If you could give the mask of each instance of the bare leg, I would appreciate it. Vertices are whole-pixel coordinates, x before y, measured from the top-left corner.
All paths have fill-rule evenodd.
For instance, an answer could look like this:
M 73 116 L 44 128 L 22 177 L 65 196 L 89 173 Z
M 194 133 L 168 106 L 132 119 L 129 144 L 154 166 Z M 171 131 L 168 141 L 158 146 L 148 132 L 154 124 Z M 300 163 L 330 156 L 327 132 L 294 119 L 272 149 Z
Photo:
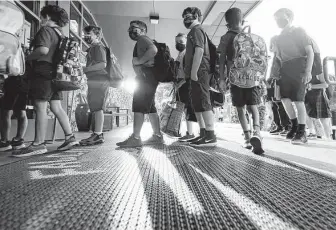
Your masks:
M 33 144 L 37 145 L 41 144 L 45 142 L 45 138 L 47 129 L 47 101 L 39 100 L 35 100 L 34 103 L 34 108 L 36 113 L 35 128 L 35 136 Z
M 52 100 L 50 103 L 50 108 L 53 113 L 54 113 L 62 128 L 64 132 L 65 136 L 65 138 L 70 138 L 70 134 L 72 134 L 72 131 L 69 119 L 66 113 L 62 107 L 61 105 L 61 101 L 59 100 Z
M 205 124 L 205 129 L 208 131 L 214 131 L 214 115 L 213 111 L 204 111 L 206 112 L 202 112 L 202 116 Z
M 104 116 L 103 110 L 98 110 L 100 111 L 95 111 L 94 114 L 95 120 L 93 128 L 94 133 L 99 134 L 101 134 L 103 132 Z
M 18 122 L 16 138 L 18 140 L 23 139 L 27 129 L 28 123 L 27 115 L 25 110 L 23 110 L 18 112 Z
M 155 135 L 161 136 L 160 125 L 160 121 L 159 117 L 157 113 L 152 113 L 148 114 L 149 118 L 153 131 Z
M 327 139 L 331 139 L 331 134 L 332 132 L 330 124 L 330 118 L 321 118 L 320 120 L 323 126 L 324 132 Z
M 11 119 L 13 112 L 12 110 L 2 110 L 1 119 L 1 130 L 0 128 L 1 134 L 1 139 L 4 143 L 5 142 L 9 141 L 9 138 L 11 126 Z
M 134 137 L 139 138 L 140 138 L 140 134 L 144 121 L 144 115 L 145 114 L 136 112 L 135 111 L 134 116 L 133 131 Z

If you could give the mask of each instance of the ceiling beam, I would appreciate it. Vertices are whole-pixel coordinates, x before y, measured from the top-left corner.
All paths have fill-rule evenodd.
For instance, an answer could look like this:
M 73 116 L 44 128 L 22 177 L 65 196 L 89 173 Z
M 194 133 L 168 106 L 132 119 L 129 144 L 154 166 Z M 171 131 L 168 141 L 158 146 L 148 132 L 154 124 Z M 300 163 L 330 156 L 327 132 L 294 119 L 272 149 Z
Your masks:
M 215 7 L 218 2 L 219 1 L 211 1 L 211 2 L 206 12 L 204 13 L 203 20 L 202 24 L 205 25 L 210 25 L 212 24 L 215 19 L 216 21 L 216 19 L 219 14 L 221 10 L 219 7 Z

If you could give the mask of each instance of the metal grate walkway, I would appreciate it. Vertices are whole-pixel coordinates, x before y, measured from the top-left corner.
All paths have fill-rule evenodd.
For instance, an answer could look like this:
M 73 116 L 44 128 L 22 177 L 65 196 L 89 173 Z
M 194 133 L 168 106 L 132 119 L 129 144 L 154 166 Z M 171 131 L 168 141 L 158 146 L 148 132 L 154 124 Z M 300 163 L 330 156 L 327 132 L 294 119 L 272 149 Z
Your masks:
M 0 229 L 179 229 L 336 229 L 336 181 L 330 178 L 274 158 L 256 156 L 242 149 L 233 152 L 224 148 L 229 142 L 220 142 L 220 147 L 213 149 L 197 149 L 184 145 L 180 145 L 169 139 L 167 145 L 146 147 L 139 149 L 115 149 L 114 141 L 108 141 L 104 145 L 85 148 L 78 148 L 67 152 L 50 154 L 31 158 L 0 167 Z

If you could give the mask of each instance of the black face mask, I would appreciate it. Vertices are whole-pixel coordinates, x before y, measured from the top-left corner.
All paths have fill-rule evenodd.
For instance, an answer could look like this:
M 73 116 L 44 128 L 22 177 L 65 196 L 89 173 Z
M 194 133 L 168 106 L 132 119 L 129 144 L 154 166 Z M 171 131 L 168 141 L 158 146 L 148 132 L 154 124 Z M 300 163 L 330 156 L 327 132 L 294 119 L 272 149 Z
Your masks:
M 186 21 L 183 22 L 185 27 L 188 29 L 189 29 L 192 23 L 193 22 L 184 22 Z
M 90 45 L 91 43 L 92 45 L 93 40 L 91 36 L 85 36 L 84 39 L 85 42 Z
M 277 24 L 279 27 L 279 28 L 283 29 L 284 28 L 289 24 L 289 21 L 288 20 L 284 18 L 281 18 L 276 20 Z
M 129 34 L 129 36 L 132 40 L 137 41 L 137 39 L 139 36 L 140 35 L 136 32 L 130 31 Z
M 185 50 L 186 46 L 185 44 L 178 43 L 177 42 L 175 46 L 178 51 L 181 52 Z

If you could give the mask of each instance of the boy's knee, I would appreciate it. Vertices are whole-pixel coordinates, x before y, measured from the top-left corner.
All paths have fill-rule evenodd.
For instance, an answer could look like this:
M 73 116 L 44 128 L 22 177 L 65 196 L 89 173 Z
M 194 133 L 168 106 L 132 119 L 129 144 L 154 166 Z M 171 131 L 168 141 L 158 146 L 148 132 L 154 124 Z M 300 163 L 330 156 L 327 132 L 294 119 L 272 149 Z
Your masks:
M 22 110 L 18 112 L 17 116 L 19 120 L 22 120 L 27 119 L 26 111 Z

